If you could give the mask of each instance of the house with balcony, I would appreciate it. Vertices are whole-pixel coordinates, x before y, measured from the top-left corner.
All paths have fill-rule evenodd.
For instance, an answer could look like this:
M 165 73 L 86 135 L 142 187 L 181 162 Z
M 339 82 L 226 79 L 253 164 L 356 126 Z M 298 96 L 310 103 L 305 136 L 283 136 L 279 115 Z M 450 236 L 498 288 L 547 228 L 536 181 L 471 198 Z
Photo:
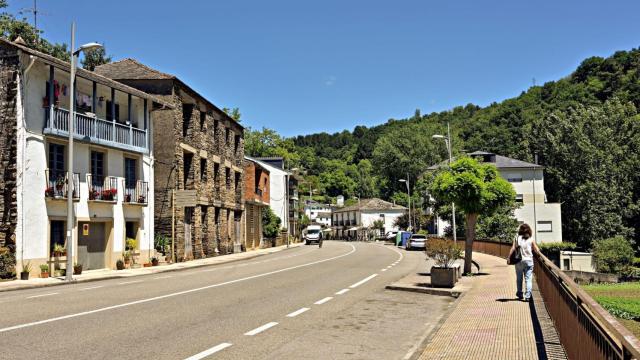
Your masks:
M 1 69 L 5 77 L 2 85 L 3 99 L 2 136 L 2 160 L 6 172 L 1 185 L 5 210 L 11 215 L 10 222 L 13 229 L 10 240 L 15 248 L 18 272 L 26 261 L 34 267 L 48 262 L 52 274 L 58 268 L 64 268 L 65 256 L 53 250 L 67 245 L 67 195 L 71 187 L 75 215 L 72 234 L 74 262 L 83 265 L 83 269 L 115 268 L 116 261 L 122 258 L 127 238 L 136 239 L 136 248 L 128 250 L 142 263 L 153 254 L 153 182 L 152 114 L 159 109 L 171 107 L 156 97 L 83 69 L 78 69 L 75 82 L 76 88 L 73 104 L 77 113 L 74 120 L 70 118 L 70 67 L 68 63 L 16 43 L 0 39 Z M 68 143 L 71 121 L 73 121 L 73 174 L 68 174 Z
M 540 165 L 502 156 L 494 153 L 482 151 L 476 151 L 467 155 L 481 162 L 495 165 L 500 175 L 512 185 L 516 193 L 515 201 L 518 205 L 514 214 L 519 223 L 528 223 L 534 232 L 534 236 L 539 243 L 556 242 L 562 242 L 561 204 L 548 202 L 544 186 L 544 167 Z M 440 218 L 435 218 L 438 236 L 444 236 L 445 228 L 450 226 L 448 220 Z M 432 166 L 428 169 L 432 171 L 443 166 L 447 166 L 448 162 Z
M 369 199 L 360 199 L 357 204 L 344 207 L 335 207 L 332 212 L 332 232 L 334 237 L 342 239 L 363 239 L 374 233 L 374 223 L 381 221 L 382 227 L 375 236 L 381 236 L 390 231 L 398 231 L 399 229 L 395 224 L 397 218 L 406 213 L 408 208 L 398 205 L 376 198 Z
M 316 224 L 320 225 L 324 227 L 331 227 L 331 221 L 332 209 L 330 205 L 320 203 L 316 201 L 312 200 L 306 200 L 304 207 L 304 214 L 308 217 L 312 224 Z
M 154 131 L 152 140 L 156 162 L 154 167 L 155 223 L 156 234 L 172 240 L 174 258 L 178 261 L 208 257 L 240 251 L 244 237 L 243 217 L 244 213 L 243 181 L 244 173 L 244 128 L 219 108 L 176 76 L 149 67 L 133 59 L 125 59 L 96 67 L 96 73 L 161 99 L 174 107 L 159 110 L 154 115 Z
M 245 221 L 245 233 L 244 246 L 245 250 L 251 250 L 258 249 L 262 246 L 263 238 L 262 216 L 265 208 L 269 206 L 270 200 L 270 173 L 267 168 L 255 159 L 245 156 L 244 169 L 245 179 L 244 177 Z

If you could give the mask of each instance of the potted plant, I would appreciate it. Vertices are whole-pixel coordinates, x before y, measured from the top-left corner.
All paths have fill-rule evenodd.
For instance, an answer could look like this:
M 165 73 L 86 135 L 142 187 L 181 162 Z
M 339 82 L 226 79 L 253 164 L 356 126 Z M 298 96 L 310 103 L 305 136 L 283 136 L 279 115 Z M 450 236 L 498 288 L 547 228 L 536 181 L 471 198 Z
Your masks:
M 125 202 L 130 203 L 131 201 L 131 194 L 126 194 L 125 197 Z
M 83 265 L 78 263 L 76 263 L 73 267 L 73 274 L 76 275 L 81 275 L 83 269 Z
M 122 261 L 124 260 L 118 259 L 116 263 L 116 266 L 117 270 L 123 270 L 125 267 L 125 263 Z
M 159 264 L 159 259 L 155 256 L 151 258 L 151 262 L 152 266 L 158 266 Z
M 22 270 L 20 273 L 20 279 L 23 280 L 28 280 L 29 278 L 30 272 L 32 268 L 31 264 L 30 262 L 26 262 L 23 266 Z
M 152 266 L 151 262 L 146 262 L 148 263 L 144 263 L 143 266 L 144 267 L 150 267 Z
M 91 189 L 91 191 L 89 193 L 89 200 L 94 200 L 98 199 L 99 195 L 98 191 L 93 189 Z
M 124 265 L 127 266 L 129 266 L 131 261 L 131 255 L 130 251 L 126 250 L 123 254 L 124 261 Z
M 136 263 L 135 254 L 138 244 L 137 245 L 137 240 L 132 238 L 127 238 L 126 240 L 125 247 L 128 252 L 129 250 L 129 254 L 132 262 L 134 264 Z
M 427 256 L 435 261 L 436 265 L 432 267 L 430 271 L 431 277 L 431 285 L 434 287 L 442 287 L 453 288 L 457 280 L 457 273 L 456 269 L 452 267 L 457 259 L 461 257 L 462 252 L 462 248 L 451 241 L 443 239 L 434 238 L 427 240 L 425 249 Z
M 66 256 L 66 251 L 65 247 L 60 244 L 56 243 L 53 250 L 54 257 Z
M 144 195 L 140 195 L 138 198 L 138 203 L 142 203 L 141 204 L 145 203 L 146 198 L 145 197 Z
M 45 196 L 48 197 L 54 197 L 55 195 L 54 188 L 50 186 L 45 190 Z
M 41 271 L 41 278 L 48 278 L 49 276 L 49 266 L 46 264 L 40 264 L 39 267 Z

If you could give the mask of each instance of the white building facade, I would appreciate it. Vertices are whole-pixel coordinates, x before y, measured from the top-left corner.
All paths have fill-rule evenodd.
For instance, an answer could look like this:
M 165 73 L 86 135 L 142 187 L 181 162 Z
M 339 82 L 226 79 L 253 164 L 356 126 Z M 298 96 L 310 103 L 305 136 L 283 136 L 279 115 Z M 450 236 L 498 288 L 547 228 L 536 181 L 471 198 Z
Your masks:
M 512 185 L 516 193 L 516 201 L 519 205 L 514 214 L 519 223 L 526 223 L 530 225 L 538 243 L 562 242 L 561 203 L 548 203 L 544 187 L 544 167 L 539 165 L 513 159 L 487 152 L 477 151 L 469 155 L 482 162 L 494 164 L 502 177 Z M 442 219 L 437 220 L 438 235 L 443 237 L 445 227 L 449 226 L 449 222 Z M 430 167 L 435 170 L 438 165 Z
M 78 69 L 76 81 L 76 117 L 74 133 L 73 176 L 70 181 L 67 173 L 68 153 L 70 82 L 69 64 L 22 46 L 3 41 L 0 45 L 6 51 L 17 50 L 19 58 L 19 75 L 17 97 L 17 200 L 16 255 L 18 272 L 27 261 L 32 265 L 34 275 L 39 264 L 49 264 L 52 276 L 56 267 L 65 268 L 65 256 L 54 256 L 54 248 L 67 246 L 67 188 L 72 185 L 75 218 L 72 231 L 74 263 L 81 264 L 85 270 L 115 268 L 117 260 L 122 259 L 127 237 L 136 240 L 136 247 L 130 250 L 139 262 L 146 262 L 153 254 L 153 201 L 153 158 L 151 110 L 161 102 L 144 93 L 84 70 Z
M 390 231 L 398 231 L 399 229 L 395 224 L 397 218 L 406 213 L 407 208 L 384 201 L 376 198 L 360 200 L 358 204 L 341 208 L 334 208 L 332 214 L 332 225 L 333 235 L 338 238 L 360 239 L 364 236 L 369 236 L 376 221 L 382 221 L 383 226 L 375 236 L 381 236 Z
M 319 203 L 315 201 L 306 201 L 304 208 L 304 213 L 311 221 L 313 223 L 321 225 L 325 227 L 331 227 L 331 216 L 332 210 L 330 206 L 326 204 Z

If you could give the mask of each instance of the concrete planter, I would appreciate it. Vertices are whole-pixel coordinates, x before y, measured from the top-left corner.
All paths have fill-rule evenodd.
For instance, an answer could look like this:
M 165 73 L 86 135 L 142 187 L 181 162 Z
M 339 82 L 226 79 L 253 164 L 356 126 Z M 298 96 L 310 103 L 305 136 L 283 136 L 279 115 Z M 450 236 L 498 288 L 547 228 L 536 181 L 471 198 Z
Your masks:
M 448 268 L 436 267 L 432 267 L 430 272 L 431 276 L 431 286 L 436 287 L 453 288 L 458 278 L 458 271 L 454 268 Z

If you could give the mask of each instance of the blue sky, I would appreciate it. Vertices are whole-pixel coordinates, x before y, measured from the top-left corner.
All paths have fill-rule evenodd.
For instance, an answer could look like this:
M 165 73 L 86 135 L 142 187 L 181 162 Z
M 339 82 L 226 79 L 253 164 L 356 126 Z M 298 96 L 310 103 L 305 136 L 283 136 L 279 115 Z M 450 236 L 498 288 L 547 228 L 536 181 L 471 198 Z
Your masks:
M 469 103 L 484 105 L 518 95 L 535 81 L 539 84 L 568 75 L 584 58 L 595 55 L 607 56 L 618 50 L 632 49 L 640 44 L 640 2 L 636 0 L 604 1 L 582 0 L 503 0 L 445 0 L 439 1 L 417 0 L 334 0 L 208 1 L 120 0 L 98 1 L 39 0 L 39 26 L 50 41 L 69 43 L 70 21 L 76 20 L 78 42 L 102 41 L 115 59 L 132 57 L 160 70 L 175 74 L 220 107 L 239 107 L 243 115 L 243 125 L 255 128 L 270 127 L 287 136 L 325 131 L 334 132 L 360 125 L 377 125 L 390 119 L 411 116 L 417 107 L 426 113 Z M 33 6 L 32 0 L 10 0 L 10 11 Z

